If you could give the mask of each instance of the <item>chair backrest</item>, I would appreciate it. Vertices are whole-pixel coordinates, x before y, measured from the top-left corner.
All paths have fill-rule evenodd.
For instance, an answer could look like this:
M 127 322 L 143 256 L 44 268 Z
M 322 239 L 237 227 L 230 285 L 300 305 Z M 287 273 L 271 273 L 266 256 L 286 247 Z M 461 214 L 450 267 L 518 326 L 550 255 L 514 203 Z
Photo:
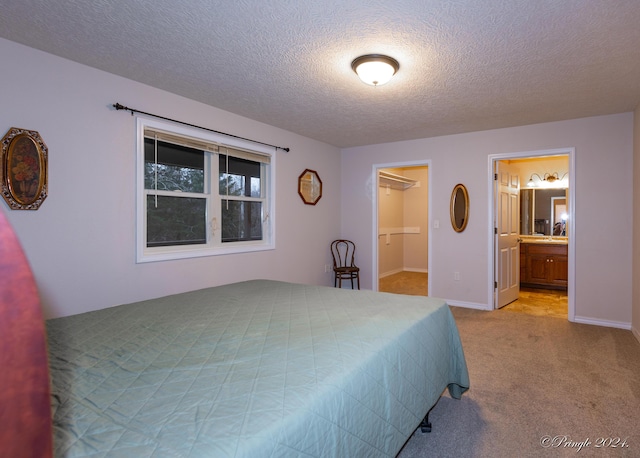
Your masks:
M 0 455 L 14 458 L 51 457 L 52 440 L 51 409 L 48 363 L 45 336 L 45 328 L 38 294 L 31 270 L 16 236 L 2 212 L 0 210 L 0 369 L 2 373 L 0 377 Z
M 340 239 L 338 240 L 334 240 L 331 244 L 331 250 L 333 258 L 334 267 L 355 267 L 355 243 L 349 240 Z

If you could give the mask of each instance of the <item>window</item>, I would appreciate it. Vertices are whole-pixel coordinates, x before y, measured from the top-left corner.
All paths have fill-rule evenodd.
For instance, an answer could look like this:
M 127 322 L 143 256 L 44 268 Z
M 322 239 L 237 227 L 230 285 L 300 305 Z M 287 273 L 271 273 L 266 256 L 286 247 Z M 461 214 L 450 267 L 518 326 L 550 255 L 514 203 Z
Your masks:
M 138 179 L 137 232 L 138 262 L 172 259 L 273 249 L 273 155 L 246 141 L 227 138 L 196 129 L 180 127 L 164 122 L 138 118 Z

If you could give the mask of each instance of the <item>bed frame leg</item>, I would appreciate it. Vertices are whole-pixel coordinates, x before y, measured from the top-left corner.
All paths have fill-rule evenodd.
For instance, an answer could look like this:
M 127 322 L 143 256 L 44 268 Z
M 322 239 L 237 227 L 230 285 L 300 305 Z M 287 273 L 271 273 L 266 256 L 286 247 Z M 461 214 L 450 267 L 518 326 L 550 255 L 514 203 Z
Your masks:
M 422 433 L 426 433 L 431 432 L 432 426 L 428 419 L 429 415 L 429 413 L 427 413 L 424 418 L 420 424 L 420 428 Z

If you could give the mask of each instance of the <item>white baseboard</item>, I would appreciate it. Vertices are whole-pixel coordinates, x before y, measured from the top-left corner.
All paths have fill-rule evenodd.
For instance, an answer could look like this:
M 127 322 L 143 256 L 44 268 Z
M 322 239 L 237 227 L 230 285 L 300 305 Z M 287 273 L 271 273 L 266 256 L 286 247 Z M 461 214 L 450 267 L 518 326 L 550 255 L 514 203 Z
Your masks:
M 407 268 L 401 267 L 403 268 L 400 268 L 389 271 L 382 273 L 379 274 L 379 278 L 383 278 L 392 275 L 403 272 L 413 272 L 424 273 L 428 273 L 428 269 L 423 269 Z
M 389 276 L 402 272 L 403 270 L 404 269 L 401 268 L 397 269 L 389 271 L 379 274 L 379 278 L 383 278 Z
M 575 316 L 573 321 L 577 323 L 595 325 L 599 326 L 610 327 L 628 330 L 632 330 L 631 323 L 627 322 L 620 322 L 607 320 L 597 319 L 587 317 Z
M 631 323 L 597 319 L 576 316 L 574 320 L 575 323 L 586 324 L 607 327 L 617 328 L 627 330 L 631 330 L 635 337 L 640 343 L 640 332 L 636 329 L 632 327 Z M 448 305 L 453 306 L 488 311 L 494 310 L 489 305 L 485 304 L 467 302 L 451 300 L 446 300 Z
M 486 304 L 475 303 L 469 302 L 450 300 L 446 300 L 447 304 L 451 306 L 481 310 L 489 311 L 493 309 L 491 307 Z

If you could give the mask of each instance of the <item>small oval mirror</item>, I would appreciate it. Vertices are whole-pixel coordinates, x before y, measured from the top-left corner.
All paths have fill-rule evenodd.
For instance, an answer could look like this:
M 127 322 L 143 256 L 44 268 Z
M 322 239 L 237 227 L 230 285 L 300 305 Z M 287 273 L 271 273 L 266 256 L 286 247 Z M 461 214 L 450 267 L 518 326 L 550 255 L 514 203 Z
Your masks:
M 457 184 L 454 188 L 451 196 L 450 209 L 450 216 L 453 229 L 457 232 L 461 232 L 465 229 L 468 222 L 469 200 L 467 189 L 463 184 Z

